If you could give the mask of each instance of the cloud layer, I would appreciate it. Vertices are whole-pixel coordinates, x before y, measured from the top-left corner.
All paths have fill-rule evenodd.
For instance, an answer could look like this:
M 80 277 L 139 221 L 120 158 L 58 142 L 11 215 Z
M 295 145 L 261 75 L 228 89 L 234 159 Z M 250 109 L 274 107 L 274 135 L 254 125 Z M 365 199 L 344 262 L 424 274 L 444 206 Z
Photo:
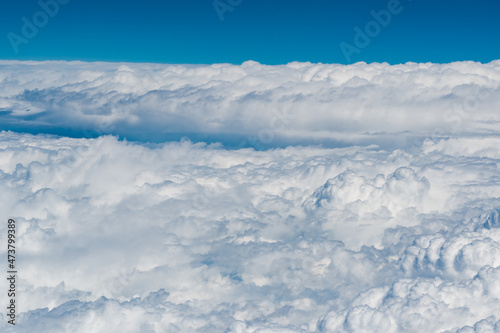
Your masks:
M 187 140 L 150 146 L 122 141 L 112 136 L 84 139 L 0 132 L 0 210 L 18 219 L 19 273 L 19 321 L 15 332 L 421 332 L 486 332 L 499 330 L 500 284 L 500 180 L 498 173 L 500 150 L 497 137 L 469 134 L 465 137 L 425 140 L 421 145 L 397 149 L 386 149 L 371 145 L 331 149 L 311 146 L 258 151 L 251 149 L 228 150 L 217 144 L 193 143 Z M 98 76 L 89 70 L 85 79 L 56 74 L 40 76 L 43 84 L 62 87 L 51 95 L 63 101 L 81 85 L 94 86 Z M 325 65 L 290 64 L 282 70 L 307 73 L 304 68 L 330 68 Z M 135 82 L 103 97 L 134 95 Z M 216 67 L 184 69 L 210 81 L 214 78 L 206 73 Z M 236 67 L 221 65 L 219 71 L 236 81 Z M 307 83 L 315 87 L 314 77 L 322 78 L 322 86 L 328 75 L 316 70 Z M 262 74 L 244 80 L 260 85 L 269 78 Z M 10 332 L 4 313 L 0 314 L 0 330 Z M 405 65 L 440 68 L 445 72 L 446 65 Z M 60 117 L 61 121 L 74 121 L 78 112 L 74 116 Z M 171 83 L 173 89 L 182 89 L 183 83 Z M 467 68 L 484 68 L 476 64 L 462 64 Z M 34 89 L 35 83 L 24 82 L 26 89 Z M 49 111 L 29 121 L 51 116 Z M 245 64 L 250 67 L 265 70 L 263 65 Z M 76 107 L 83 108 L 91 93 Z M 0 224 L 0 234 L 5 235 L 6 225 Z M 482 80 L 482 76 L 471 75 L 469 80 Z M 6 290 L 6 281 L 2 279 L 0 290 Z M 421 74 L 418 79 L 425 83 L 428 77 Z M 268 98 L 276 99 L 278 88 Z M 23 94 L 13 88 L 12 96 Z M 224 83 L 205 83 L 216 87 Z
M 500 330 L 500 193 L 500 119 L 496 107 L 500 101 L 500 62 L 396 65 L 358 63 L 350 66 L 302 63 L 268 67 L 251 61 L 240 65 L 177 65 L 0 61 L 0 131 L 0 152 L 0 212 L 17 220 L 19 263 L 17 332 L 375 332 L 487 332 Z M 0 331 L 14 332 L 1 312 Z M 55 133 L 61 136 L 21 134 L 26 133 Z M 7 280 L 2 279 L 0 290 L 7 290 Z M 5 235 L 7 226 L 0 223 L 0 234 Z
M 407 146 L 431 136 L 435 137 L 466 134 L 485 135 L 498 135 L 500 119 L 496 107 L 500 102 L 500 62 L 496 61 L 486 64 L 462 62 L 447 64 L 424 64 L 410 63 L 399 65 L 357 63 L 350 65 L 295 63 L 279 66 L 268 66 L 249 61 L 241 65 L 217 64 L 204 66 L 66 62 L 30 62 L 0 61 L 0 129 L 38 133 L 52 133 L 78 137 L 93 137 L 105 134 L 119 135 L 130 140 L 162 142 L 187 137 L 194 141 L 221 142 L 230 147 L 253 147 L 259 150 L 298 144 L 322 144 L 333 147 L 357 144 L 377 144 L 393 147 Z

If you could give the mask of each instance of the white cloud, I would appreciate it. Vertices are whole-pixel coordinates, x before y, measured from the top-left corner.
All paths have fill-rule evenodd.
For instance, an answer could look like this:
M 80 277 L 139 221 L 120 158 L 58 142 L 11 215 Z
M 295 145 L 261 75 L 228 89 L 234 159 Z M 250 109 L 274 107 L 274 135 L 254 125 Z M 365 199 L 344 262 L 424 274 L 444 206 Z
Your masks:
M 23 130 L 79 135 L 116 134 L 135 140 L 161 142 L 186 136 L 194 140 L 209 140 L 222 142 L 230 146 L 252 146 L 259 149 L 292 144 L 326 144 L 330 146 L 376 143 L 392 147 L 412 144 L 416 138 L 462 134 L 498 134 L 499 117 L 495 109 L 499 102 L 500 61 L 485 64 L 462 62 L 447 64 L 420 64 L 410 63 L 399 65 L 357 63 L 353 65 L 294 63 L 281 66 L 267 66 L 252 62 L 246 62 L 240 66 L 225 64 L 205 66 L 66 62 L 30 62 L 0 61 L 0 104 L 2 129 Z
M 498 330 L 500 298 L 500 196 L 498 122 L 500 63 L 407 64 L 395 66 L 359 63 L 350 66 L 295 63 L 282 66 L 264 66 L 250 61 L 239 66 L 225 64 L 208 66 L 4 61 L 0 63 L 0 121 L 14 132 L 0 132 L 0 212 L 17 220 L 18 271 L 18 332 L 402 332 L 485 332 Z M 57 132 L 64 135 L 99 134 L 99 138 L 89 139 L 23 134 L 17 132 Z M 156 144 L 120 140 L 105 133 L 161 142 Z M 0 331 L 14 331 L 0 312 Z M 214 143 L 193 143 L 188 140 L 168 141 L 183 136 Z M 225 149 L 242 143 L 258 149 Z M 0 290 L 7 290 L 7 280 L 1 279 Z M 0 235 L 5 235 L 7 224 L 0 224 Z
M 2 132 L 0 136 L 0 210 L 18 219 L 19 272 L 19 332 L 176 332 L 255 332 L 420 331 L 464 331 L 497 325 L 500 298 L 499 275 L 500 233 L 498 214 L 500 187 L 497 168 L 499 153 L 495 138 L 482 137 L 428 141 L 421 146 L 402 150 L 383 150 L 372 146 L 331 149 L 312 147 L 294 147 L 262 151 L 248 149 L 226 150 L 217 145 L 171 142 L 152 147 L 120 141 L 110 135 L 91 140 L 52 137 Z M 470 143 L 474 148 L 457 153 L 454 147 Z M 0 326 L 6 332 L 9 328 L 4 314 Z

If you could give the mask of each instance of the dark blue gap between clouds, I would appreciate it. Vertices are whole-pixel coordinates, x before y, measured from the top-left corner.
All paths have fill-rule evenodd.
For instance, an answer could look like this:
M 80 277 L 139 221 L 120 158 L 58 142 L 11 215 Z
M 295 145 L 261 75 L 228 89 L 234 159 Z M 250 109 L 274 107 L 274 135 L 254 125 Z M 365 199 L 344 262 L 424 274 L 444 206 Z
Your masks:
M 260 142 L 256 135 L 219 134 L 213 135 L 205 133 L 158 133 L 154 135 L 146 131 L 142 132 L 138 131 L 132 134 L 118 134 L 122 131 L 118 131 L 111 133 L 103 134 L 95 130 L 76 130 L 69 128 L 60 128 L 53 126 L 39 126 L 25 127 L 19 124 L 14 124 L 4 123 L 0 113 L 0 131 L 9 131 L 17 133 L 25 133 L 35 135 L 44 135 L 60 137 L 79 138 L 84 138 L 88 139 L 97 138 L 104 135 L 111 135 L 116 137 L 121 141 L 127 141 L 146 146 L 155 146 L 170 142 L 175 142 L 187 140 L 194 143 L 219 144 L 224 148 L 232 150 L 237 149 L 251 148 L 257 151 L 263 151 L 271 149 L 282 148 L 293 146 L 315 146 L 329 148 L 340 148 L 352 146 L 354 144 L 347 141 L 330 140 L 296 139 L 296 140 L 278 137 L 267 143 Z M 415 145 L 424 140 L 421 138 L 410 138 Z M 387 145 L 394 146 L 394 142 L 387 139 Z M 366 140 L 363 145 L 369 145 L 374 142 Z M 356 144 L 363 144 L 361 141 Z M 403 141 L 407 143 L 408 139 Z

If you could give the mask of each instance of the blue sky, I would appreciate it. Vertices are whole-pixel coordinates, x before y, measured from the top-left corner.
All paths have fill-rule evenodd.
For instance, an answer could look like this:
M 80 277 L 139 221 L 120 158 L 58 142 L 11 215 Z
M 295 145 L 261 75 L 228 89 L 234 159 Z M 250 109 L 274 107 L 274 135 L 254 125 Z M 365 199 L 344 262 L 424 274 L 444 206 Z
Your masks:
M 500 4 L 496 1 L 459 1 L 401 0 L 397 13 L 391 14 L 390 23 L 375 29 L 367 42 L 346 56 L 341 49 L 340 44 L 355 46 L 356 26 L 364 33 L 374 18 L 371 13 L 386 10 L 392 1 L 302 0 L 219 0 L 217 11 L 212 0 L 186 0 L 152 1 L 112 0 L 104 1 L 60 0 L 59 8 L 53 17 L 44 14 L 38 0 L 5 1 L 0 16 L 0 59 L 67 60 L 178 63 L 240 63 L 249 59 L 268 64 L 280 64 L 292 61 L 305 61 L 329 63 L 376 62 L 403 63 L 408 61 L 421 62 L 446 62 L 468 60 L 487 62 L 500 58 Z M 23 35 L 23 26 L 38 20 L 39 26 L 27 35 Z M 41 0 L 47 4 L 53 0 Z

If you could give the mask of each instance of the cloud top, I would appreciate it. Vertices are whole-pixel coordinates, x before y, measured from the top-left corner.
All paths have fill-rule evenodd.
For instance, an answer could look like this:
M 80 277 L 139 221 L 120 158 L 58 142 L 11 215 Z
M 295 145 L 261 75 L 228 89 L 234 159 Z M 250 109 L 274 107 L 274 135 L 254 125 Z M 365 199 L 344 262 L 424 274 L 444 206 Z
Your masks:
M 497 135 L 500 118 L 494 110 L 500 101 L 500 61 L 484 64 L 469 62 L 458 62 L 449 64 L 411 63 L 398 65 L 357 63 L 352 65 L 294 63 L 278 66 L 268 66 L 249 61 L 239 65 L 222 64 L 208 65 L 171 65 L 65 62 L 32 62 L 0 61 L 0 107 L 1 129 L 38 133 L 53 133 L 74 136 L 90 137 L 105 134 L 119 135 L 130 140 L 162 142 L 187 137 L 195 141 L 221 142 L 230 147 L 253 147 L 258 149 L 299 144 L 323 144 L 333 146 L 375 143 L 401 147 L 412 143 L 416 138 L 470 134 Z
M 416 148 L 388 150 L 371 146 L 330 149 L 315 147 L 295 147 L 257 151 L 250 149 L 229 150 L 204 143 L 172 142 L 150 147 L 104 135 L 94 140 L 0 132 L 0 209 L 17 218 L 20 263 L 18 332 L 305 332 L 369 332 L 432 331 L 465 332 L 498 329 L 500 298 L 500 229 L 498 223 L 500 188 L 497 166 L 500 152 L 495 138 L 482 137 L 429 140 Z M 0 330 L 10 332 L 5 317 L 1 317 Z M 0 281 L 0 289 L 6 289 L 6 281 Z

